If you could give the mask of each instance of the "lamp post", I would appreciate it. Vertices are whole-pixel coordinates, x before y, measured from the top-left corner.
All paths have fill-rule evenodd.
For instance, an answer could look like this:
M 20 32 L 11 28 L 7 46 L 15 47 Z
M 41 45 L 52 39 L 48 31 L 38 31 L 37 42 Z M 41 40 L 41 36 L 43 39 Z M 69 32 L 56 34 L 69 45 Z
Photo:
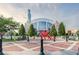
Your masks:
M 40 46 L 40 55 L 45 55 L 44 50 L 43 44 L 44 32 L 40 32 L 41 41 L 39 42 L 41 43 Z
M 0 33 L 0 55 L 3 55 L 2 46 L 2 33 Z
M 29 36 L 27 36 L 27 42 L 29 42 Z
M 41 39 L 41 44 L 40 51 L 40 55 L 45 55 L 43 45 L 43 39 Z
M 67 32 L 66 35 L 66 42 L 68 42 L 69 36 Z
M 79 55 L 79 49 L 78 47 L 77 55 Z

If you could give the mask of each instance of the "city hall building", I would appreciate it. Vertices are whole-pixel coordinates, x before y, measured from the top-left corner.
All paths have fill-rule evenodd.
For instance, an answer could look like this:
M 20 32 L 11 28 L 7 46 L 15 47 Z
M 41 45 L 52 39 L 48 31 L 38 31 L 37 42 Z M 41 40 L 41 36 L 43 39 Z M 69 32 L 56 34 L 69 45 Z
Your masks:
M 26 33 L 28 31 L 30 24 L 34 24 L 33 25 L 36 31 L 38 31 L 38 32 L 43 30 L 47 30 L 48 31 L 51 27 L 54 23 L 55 24 L 55 26 L 57 21 L 51 20 L 52 19 L 43 18 L 31 19 L 31 12 L 29 8 L 28 10 L 28 19 L 26 23 L 25 22 Z M 57 27 L 58 26 L 56 26 L 56 27 Z

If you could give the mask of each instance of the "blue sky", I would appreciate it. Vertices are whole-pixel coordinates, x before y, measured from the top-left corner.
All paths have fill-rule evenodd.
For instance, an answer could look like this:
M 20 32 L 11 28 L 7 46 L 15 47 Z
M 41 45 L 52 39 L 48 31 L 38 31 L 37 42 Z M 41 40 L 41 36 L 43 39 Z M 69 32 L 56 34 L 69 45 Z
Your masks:
M 64 4 L 49 3 L 40 4 L 36 3 L 37 4 L 31 3 L 32 4 L 26 3 L 27 4 L 22 3 L 24 4 L 18 3 L 19 4 L 15 3 L 17 4 L 13 3 L 15 4 L 0 4 L 0 15 L 4 15 L 6 17 L 12 17 L 16 20 L 14 21 L 17 21 L 21 23 L 25 23 L 27 20 L 27 9 L 31 9 L 32 16 L 32 20 L 38 18 L 44 18 L 44 17 L 49 19 L 56 20 L 60 22 L 61 22 L 61 21 L 65 23 L 67 29 L 74 29 L 72 28 L 77 29 L 79 29 L 79 4 L 75 3 L 76 4 L 72 4 L 64 3 L 66 4 L 62 3 Z

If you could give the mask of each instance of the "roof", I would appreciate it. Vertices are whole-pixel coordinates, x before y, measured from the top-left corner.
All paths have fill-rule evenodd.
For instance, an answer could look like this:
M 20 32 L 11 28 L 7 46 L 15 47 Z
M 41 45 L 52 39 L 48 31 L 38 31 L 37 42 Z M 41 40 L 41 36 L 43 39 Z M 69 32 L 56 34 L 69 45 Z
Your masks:
M 32 23 L 44 21 L 45 22 L 50 22 L 52 24 L 56 23 L 54 22 L 55 21 L 50 19 L 44 18 L 36 18 L 38 19 L 34 19 L 30 22 Z

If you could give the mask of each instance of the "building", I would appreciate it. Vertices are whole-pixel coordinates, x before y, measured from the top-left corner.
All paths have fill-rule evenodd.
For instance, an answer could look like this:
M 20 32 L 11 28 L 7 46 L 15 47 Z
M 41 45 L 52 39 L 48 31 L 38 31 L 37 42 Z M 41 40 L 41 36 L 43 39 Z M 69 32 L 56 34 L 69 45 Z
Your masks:
M 43 18 L 31 19 L 31 12 L 29 8 L 28 10 L 28 19 L 26 23 L 25 22 L 26 33 L 28 31 L 30 24 L 33 24 L 34 27 L 38 32 L 44 30 L 49 30 L 53 24 L 57 23 L 53 20 L 45 18 Z

